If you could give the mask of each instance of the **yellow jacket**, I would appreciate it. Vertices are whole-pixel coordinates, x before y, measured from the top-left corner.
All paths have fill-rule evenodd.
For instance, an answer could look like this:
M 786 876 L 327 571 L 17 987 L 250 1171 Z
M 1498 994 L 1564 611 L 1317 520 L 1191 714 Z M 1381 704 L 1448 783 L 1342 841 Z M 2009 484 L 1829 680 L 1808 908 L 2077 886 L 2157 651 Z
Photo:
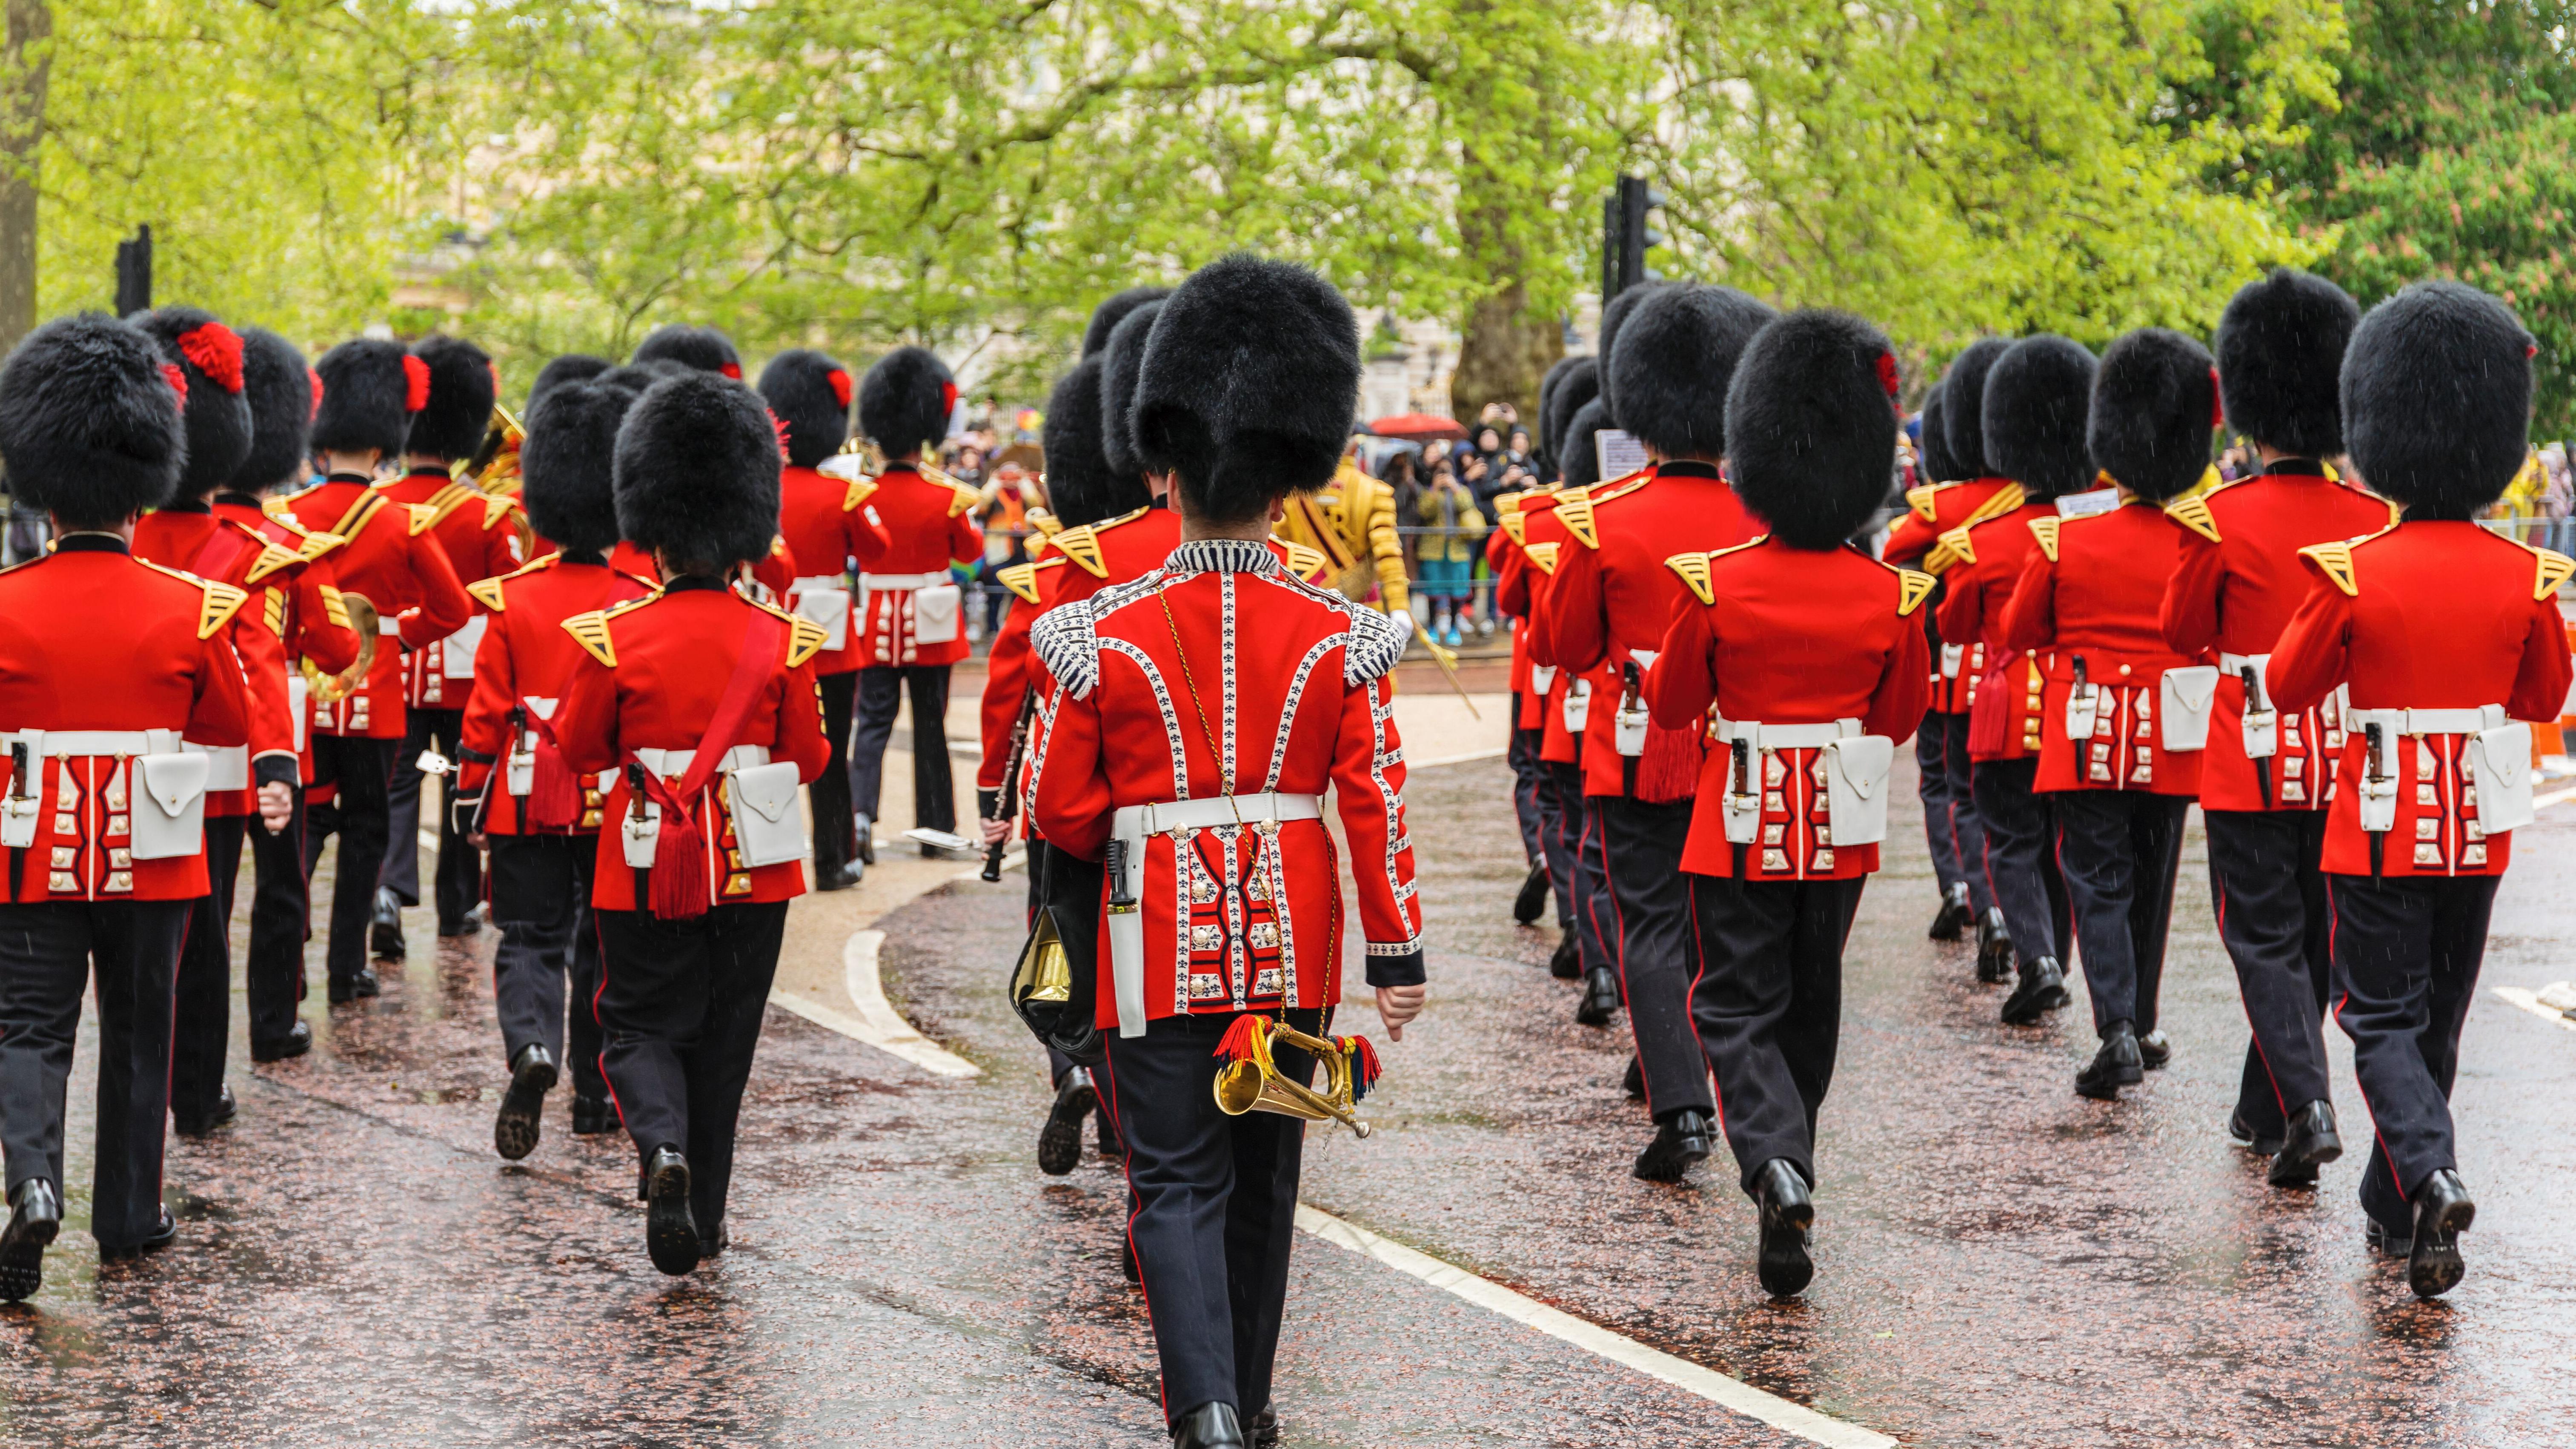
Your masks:
M 1378 607 L 1389 613 L 1409 611 L 1409 594 L 1391 487 L 1345 458 L 1328 488 L 1315 493 L 1290 496 L 1285 517 L 1275 530 L 1278 537 L 1319 550 L 1327 558 L 1326 578 L 1350 599 L 1366 599 L 1374 571 Z

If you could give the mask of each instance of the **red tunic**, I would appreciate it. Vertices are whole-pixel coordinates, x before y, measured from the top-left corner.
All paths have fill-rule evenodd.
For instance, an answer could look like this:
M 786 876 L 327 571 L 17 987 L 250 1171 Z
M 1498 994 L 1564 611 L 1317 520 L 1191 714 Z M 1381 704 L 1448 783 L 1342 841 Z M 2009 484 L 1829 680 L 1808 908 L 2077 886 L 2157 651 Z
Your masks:
M 893 464 L 875 480 L 878 490 L 861 505 L 869 520 L 883 528 L 889 542 L 882 557 L 864 573 L 856 645 L 861 667 L 951 665 L 970 653 L 961 613 L 953 639 L 925 643 L 917 638 L 913 595 L 918 585 L 878 585 L 869 579 L 902 580 L 946 575 L 952 562 L 980 558 L 983 539 L 969 511 L 977 496 L 971 491 L 930 479 L 911 464 Z
M 460 734 L 461 750 L 471 752 L 460 767 L 459 794 L 465 796 L 485 795 L 483 831 L 496 836 L 536 832 L 522 821 L 525 799 L 503 788 L 486 792 L 490 779 L 510 746 L 509 716 L 514 709 L 525 711 L 523 730 L 535 731 L 545 712 L 559 707 L 566 681 L 585 654 L 579 642 L 561 626 L 566 618 L 605 609 L 652 593 L 654 585 L 596 563 L 568 563 L 551 554 L 513 573 L 468 586 L 488 622 L 477 655 L 474 688 L 465 708 Z M 601 823 L 600 783 L 593 775 L 581 778 L 582 811 L 570 833 L 595 833 Z
M 342 595 L 364 597 L 380 615 L 378 648 L 367 675 L 347 698 L 333 702 L 316 693 L 311 702 L 314 733 L 398 740 L 405 734 L 404 652 L 419 650 L 454 633 L 472 614 L 472 604 L 441 546 L 429 532 L 433 514 L 392 500 L 373 488 L 362 474 L 334 474 L 322 484 L 293 495 L 278 504 L 303 528 L 334 534 L 347 540 L 333 557 Z
M 2179 565 L 2167 584 L 2161 607 L 2161 628 L 2168 646 L 2182 653 L 2213 651 L 2253 661 L 2267 657 L 2308 591 L 2311 578 L 2297 560 L 2301 548 L 2373 533 L 2397 521 L 2394 505 L 2316 473 L 2314 464 L 2300 463 L 2215 490 L 2202 498 L 2178 501 L 2167 510 L 2186 525 Z M 2243 741 L 2244 684 L 2223 658 L 2201 778 L 2201 804 L 2210 810 L 2324 809 L 2342 739 L 2340 714 L 2330 701 L 2295 714 L 2276 712 L 2275 751 L 2266 768 L 2272 793 L 2269 801 Z
M 810 468 L 788 466 L 782 472 L 780 536 L 794 562 L 799 582 L 811 578 L 820 587 L 849 589 L 847 574 L 854 562 L 861 570 L 873 566 L 884 556 L 888 542 L 885 532 L 864 509 L 865 501 L 878 490 L 874 481 L 836 478 Z M 826 650 L 814 660 L 818 677 L 846 673 L 862 667 L 855 619 L 845 620 L 843 648 Z M 781 593 L 793 608 L 793 595 Z
M 211 748 L 237 747 L 250 741 L 248 702 L 230 625 L 247 598 L 241 590 L 138 561 L 111 535 L 75 532 L 60 539 L 54 552 L 0 573 L 0 728 L 9 731 L 169 731 Z M 30 792 L 40 801 L 30 847 L 0 851 L 8 900 L 18 903 L 193 899 L 209 892 L 201 834 L 190 854 L 147 860 L 132 859 L 132 810 L 156 808 L 138 798 L 138 768 L 122 754 L 59 756 L 46 755 Z M 17 791 L 8 751 L 0 746 L 0 790 Z
M 2027 656 L 2050 660 L 2040 722 L 2042 743 L 2034 790 L 2123 789 L 2180 797 L 2198 794 L 2201 750 L 2167 751 L 2159 716 L 2161 682 L 2166 670 L 2205 662 L 2167 647 L 2157 620 L 2166 581 L 2172 573 L 2185 529 L 2154 503 L 2134 500 L 2103 514 L 2068 519 L 2040 518 L 2028 525 L 2037 546 L 2029 551 L 2004 617 L 2004 642 Z M 2067 710 L 2079 661 L 2097 692 L 2095 732 L 2081 743 L 2068 736 Z
M 1566 724 L 1567 699 L 1579 681 L 1591 689 L 1611 674 L 1606 663 L 1587 675 L 1558 665 L 1547 600 L 1559 560 L 1573 540 L 1559 509 L 1566 500 L 1588 498 L 1589 487 L 1579 487 L 1523 501 L 1521 567 L 1516 573 L 1517 588 L 1527 592 L 1526 635 L 1534 689 L 1543 680 L 1547 688 L 1540 709 L 1541 761 L 1578 766 L 1582 757 L 1582 736 Z
M 263 780 L 294 784 L 301 774 L 293 708 L 289 697 L 281 602 L 272 623 L 270 602 L 280 598 L 273 581 L 281 572 L 301 572 L 298 556 L 237 521 L 219 517 L 207 506 L 178 505 L 148 514 L 137 522 L 130 549 L 136 559 L 240 588 L 247 597 L 227 626 L 230 642 L 244 669 L 250 743 L 224 751 L 210 750 L 212 779 L 239 778 L 241 786 L 207 790 L 205 814 L 217 818 L 245 816 L 256 811 L 256 784 Z
M 2004 610 L 2019 580 L 2024 558 L 2036 547 L 2029 525 L 2035 520 L 2059 518 L 2054 502 L 2024 503 L 2013 511 L 1945 533 L 1941 544 L 1956 558 L 1941 576 L 1947 588 L 1936 615 L 1939 634 L 1945 642 L 1971 641 L 1982 648 L 1984 663 L 1972 696 L 1969 750 L 1972 760 L 2031 758 L 2040 753 L 2045 661 L 2029 659 L 2004 642 Z
M 1916 566 L 1937 579 L 1961 559 L 1939 541 L 1942 535 L 2020 508 L 2025 497 L 2018 485 L 1998 476 L 1959 481 L 1908 490 L 1909 513 L 1892 532 L 1882 558 L 1889 563 Z M 1946 714 L 1964 714 L 1972 711 L 1978 680 L 1985 669 L 1985 645 L 1976 639 L 1953 642 L 1940 636 L 1936 610 L 1924 611 L 1932 669 L 1931 711 Z
M 1767 537 L 1732 549 L 1676 556 L 1667 566 L 1689 589 L 1663 641 L 1645 687 L 1656 723 L 1675 730 L 1704 731 L 1712 704 L 1719 719 L 1772 726 L 1861 721 L 1862 732 L 1903 744 L 1921 722 L 1928 685 L 1920 607 L 1934 586 L 1930 576 L 1880 563 L 1853 549 L 1802 550 Z M 1857 879 L 1879 868 L 1878 844 L 1835 845 L 1825 783 L 1823 749 L 1806 747 L 1757 751 L 1764 803 L 1757 839 L 1742 847 L 1749 880 Z M 1719 799 L 1731 789 L 1732 749 L 1714 746 L 1706 754 L 1681 865 L 1689 873 L 1733 878 L 1738 847 L 1727 839 Z
M 1421 916 L 1400 796 L 1406 772 L 1385 681 L 1405 638 L 1381 613 L 1291 577 L 1275 551 L 1242 539 L 1184 542 L 1161 569 L 1050 611 L 1034 627 L 1033 644 L 1049 682 L 1042 735 L 1033 753 L 1031 809 L 1043 838 L 1083 859 L 1101 860 L 1120 807 L 1264 794 L 1333 795 L 1348 839 L 1372 986 L 1421 982 Z M 1343 901 L 1333 837 L 1319 817 L 1259 827 L 1194 827 L 1148 837 L 1137 872 L 1143 926 L 1146 1017 L 1333 1005 L 1340 1001 Z M 1103 911 L 1099 1024 L 1117 1024 L 1109 913 Z
M 564 686 L 555 729 L 568 766 L 586 775 L 616 770 L 604 801 L 592 903 L 597 909 L 637 909 L 640 872 L 625 865 L 622 839 L 614 824 L 627 810 L 629 788 L 623 769 L 637 750 L 761 745 L 773 762 L 793 761 L 807 784 L 819 774 L 829 757 L 811 659 L 822 643 L 822 630 L 716 584 L 687 581 L 600 612 L 572 615 L 560 625 L 584 650 Z M 805 891 L 802 862 L 790 861 L 744 870 L 728 853 L 731 834 L 718 773 L 702 793 L 697 808 L 711 827 L 705 832 L 708 899 L 715 904 L 777 902 Z M 704 739 L 745 647 L 747 628 L 754 612 L 766 612 L 789 624 L 779 657 L 761 684 L 741 733 L 731 742 Z
M 2366 539 L 2309 546 L 2300 555 L 2312 578 L 2309 592 L 2273 649 L 2268 680 L 2284 715 L 2316 706 L 2339 685 L 2347 685 L 2351 710 L 2466 709 L 2500 704 L 2511 720 L 2555 720 L 2566 699 L 2573 671 L 2555 594 L 2576 564 L 2554 552 L 2525 547 L 2465 521 L 2400 523 Z M 2382 870 L 2388 876 L 2499 875 L 2508 864 L 2510 834 L 2486 835 L 2477 823 L 2465 735 L 2428 733 L 2387 739 L 2385 767 L 2398 781 L 2394 827 L 2385 837 Z M 2339 874 L 2370 874 L 2368 834 L 2360 828 L 2356 782 L 2368 772 L 2366 734 L 2356 727 L 2346 734 L 2330 805 L 2322 869 Z
M 291 736 L 299 758 L 298 780 L 309 785 L 314 777 L 314 765 L 309 727 L 312 677 L 340 673 L 357 659 L 361 641 L 352 627 L 338 582 L 335 562 L 346 541 L 335 535 L 304 529 L 288 515 L 267 513 L 257 496 L 220 492 L 214 499 L 214 514 L 252 529 L 264 540 L 290 552 L 296 561 L 253 583 L 254 597 L 244 608 L 257 607 L 268 626 L 281 637 L 287 696 L 295 711 Z M 271 559 L 264 555 L 252 572 L 266 570 Z
M 455 480 L 445 467 L 416 467 L 402 477 L 377 486 L 377 491 L 396 501 L 431 511 L 430 536 L 437 540 L 461 584 L 509 574 L 527 560 L 529 539 L 524 512 L 514 498 L 486 493 L 471 484 Z M 404 660 L 406 704 L 414 708 L 459 708 L 472 689 L 473 652 L 480 630 L 470 613 L 454 650 L 445 639 L 409 653 Z

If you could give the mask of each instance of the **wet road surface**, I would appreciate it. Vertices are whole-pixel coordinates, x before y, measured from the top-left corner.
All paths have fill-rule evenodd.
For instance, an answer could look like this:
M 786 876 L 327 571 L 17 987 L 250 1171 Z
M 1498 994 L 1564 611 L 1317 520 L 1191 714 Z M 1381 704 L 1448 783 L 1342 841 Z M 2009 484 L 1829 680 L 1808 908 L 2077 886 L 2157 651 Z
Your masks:
M 2576 1228 L 2576 1035 L 2481 992 L 2457 1097 L 2464 1175 L 2481 1201 L 2464 1286 L 2428 1306 L 2362 1249 L 2354 1151 L 2311 1193 L 2276 1193 L 2222 1132 L 2246 1037 L 2193 838 L 2165 993 L 2175 1063 L 2116 1106 L 2071 1093 L 2089 1042 L 2076 1008 L 2036 1031 L 2004 1031 L 1964 949 L 1923 941 L 1934 893 L 1906 799 L 1848 952 L 1842 1057 L 1819 1142 L 1818 1281 L 1798 1303 L 1769 1303 L 1752 1280 L 1753 1219 L 1723 1152 L 1679 1187 L 1635 1183 L 1626 1165 L 1650 1129 L 1619 1087 L 1625 1032 L 1573 1025 L 1574 988 L 1543 971 L 1552 936 L 1509 924 L 1520 867 L 1499 761 L 1420 771 L 1410 794 L 1429 917 L 1434 1004 L 1365 1108 L 1379 1135 L 1310 1134 L 1307 1202 L 1603 1327 L 1911 1445 L 2550 1445 L 2576 1443 L 2576 1297 L 2563 1270 Z M 1124 1186 L 1095 1153 L 1061 1180 L 1034 1170 L 1044 1064 L 995 989 L 1021 932 L 1019 876 L 940 886 L 881 921 L 886 992 L 927 1035 L 985 1070 L 948 1079 L 774 1010 L 748 1100 L 727 1255 L 676 1283 L 650 1270 L 623 1138 L 573 1138 L 559 1090 L 536 1154 L 514 1166 L 492 1155 L 489 1123 L 504 1081 L 487 971 L 492 936 L 440 944 L 414 911 L 411 956 L 376 1002 L 327 1012 L 314 948 L 313 1056 L 254 1070 L 235 1041 L 240 1120 L 203 1144 L 174 1139 L 167 1182 L 181 1241 L 142 1263 L 101 1268 L 85 1231 L 91 1042 L 74 1075 L 69 1220 L 36 1299 L 0 1314 L 0 1444 L 1156 1444 L 1151 1338 L 1114 1251 Z M 1786 1445 L 1800 1440 L 1308 1235 L 1300 1236 L 1278 1394 L 1290 1445 Z M 2576 859 L 2576 805 L 2522 831 L 2484 980 L 2528 988 L 2566 977 L 2576 918 L 2557 886 Z M 848 895 L 802 903 L 790 953 L 807 976 L 861 919 Z M 2347 1141 L 2366 1131 L 2341 1037 L 2330 1030 Z M 1356 995 L 1341 1029 L 1380 1032 Z

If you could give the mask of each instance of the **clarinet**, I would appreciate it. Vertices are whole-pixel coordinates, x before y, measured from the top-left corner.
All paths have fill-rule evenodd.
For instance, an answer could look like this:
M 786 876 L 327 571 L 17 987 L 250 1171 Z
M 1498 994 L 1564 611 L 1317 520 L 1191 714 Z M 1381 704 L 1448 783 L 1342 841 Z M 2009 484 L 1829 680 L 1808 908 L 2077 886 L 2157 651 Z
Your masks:
M 1017 816 L 1018 778 L 1024 766 L 1030 726 L 1037 703 L 1035 691 L 1026 691 L 1011 732 L 1006 758 L 999 817 L 1007 824 Z M 990 845 L 979 878 L 987 882 L 999 882 L 1001 871 L 1001 864 L 1010 842 L 1007 829 L 1004 836 Z

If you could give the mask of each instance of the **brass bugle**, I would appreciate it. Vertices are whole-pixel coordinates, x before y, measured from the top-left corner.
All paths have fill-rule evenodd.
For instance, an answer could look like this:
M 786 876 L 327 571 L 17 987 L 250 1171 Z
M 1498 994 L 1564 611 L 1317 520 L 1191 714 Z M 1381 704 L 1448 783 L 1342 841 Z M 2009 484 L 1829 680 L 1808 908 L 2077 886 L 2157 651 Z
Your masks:
M 317 697 L 327 702 L 338 702 L 356 692 L 367 678 L 379 649 L 380 617 L 376 606 L 363 594 L 343 592 L 341 596 L 346 612 L 348 626 L 360 637 L 357 656 L 350 666 L 336 674 L 315 678 L 312 688 Z
M 1213 1090 L 1220 1111 L 1238 1116 L 1254 1109 L 1311 1121 L 1338 1121 L 1363 1140 L 1371 1136 L 1372 1126 L 1354 1115 L 1350 1058 L 1333 1042 L 1305 1034 L 1283 1023 L 1271 1022 L 1265 1024 L 1270 1038 L 1311 1053 L 1325 1074 L 1326 1089 L 1320 1092 L 1276 1071 L 1267 1042 L 1250 1058 L 1232 1062 L 1218 1073 Z

